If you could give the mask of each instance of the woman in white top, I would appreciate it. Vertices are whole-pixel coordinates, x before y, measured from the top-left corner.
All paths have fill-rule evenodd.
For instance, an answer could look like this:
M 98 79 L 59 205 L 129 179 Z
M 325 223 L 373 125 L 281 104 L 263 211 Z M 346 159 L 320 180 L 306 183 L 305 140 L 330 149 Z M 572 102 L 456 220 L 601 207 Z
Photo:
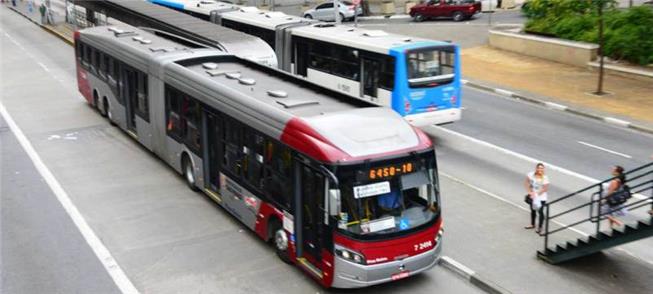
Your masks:
M 539 234 L 542 230 L 544 219 L 544 206 L 547 200 L 547 195 L 549 180 L 545 173 L 545 168 L 542 163 L 538 163 L 534 172 L 528 172 L 525 182 L 525 187 L 531 200 L 531 222 L 530 226 L 526 226 L 525 229 L 533 229 L 535 226 L 536 213 L 539 213 L 539 224 L 536 233 Z

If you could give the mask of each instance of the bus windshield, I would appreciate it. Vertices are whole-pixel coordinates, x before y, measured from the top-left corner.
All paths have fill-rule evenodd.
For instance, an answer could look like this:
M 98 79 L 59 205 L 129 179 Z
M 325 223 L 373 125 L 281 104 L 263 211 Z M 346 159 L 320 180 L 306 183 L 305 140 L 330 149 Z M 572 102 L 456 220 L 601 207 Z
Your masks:
M 408 78 L 410 87 L 433 87 L 445 84 L 450 83 L 454 80 L 455 70 L 455 54 L 454 47 L 441 47 L 443 48 L 430 49 L 415 51 L 409 51 L 406 56 L 407 64 Z
M 370 166 L 359 166 L 339 172 L 341 195 L 341 212 L 338 218 L 338 228 L 352 234 L 362 236 L 385 235 L 415 228 L 431 221 L 436 217 L 439 211 L 438 200 L 437 177 L 433 152 L 429 152 L 429 158 L 408 158 L 386 162 L 380 165 Z

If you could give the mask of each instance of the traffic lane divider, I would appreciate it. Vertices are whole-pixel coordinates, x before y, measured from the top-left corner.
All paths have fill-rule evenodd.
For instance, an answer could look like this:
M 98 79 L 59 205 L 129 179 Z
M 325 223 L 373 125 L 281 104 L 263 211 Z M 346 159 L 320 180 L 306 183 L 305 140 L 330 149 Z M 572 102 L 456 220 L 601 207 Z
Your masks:
M 604 122 L 610 124 L 639 131 L 644 133 L 653 134 L 653 128 L 632 123 L 632 122 L 607 116 L 603 116 L 595 114 L 583 109 L 572 108 L 568 106 L 527 96 L 504 89 L 492 87 L 467 80 L 461 80 L 464 85 L 480 90 L 497 94 L 501 96 L 542 106 L 552 110 L 562 111 L 581 116 L 587 118 Z

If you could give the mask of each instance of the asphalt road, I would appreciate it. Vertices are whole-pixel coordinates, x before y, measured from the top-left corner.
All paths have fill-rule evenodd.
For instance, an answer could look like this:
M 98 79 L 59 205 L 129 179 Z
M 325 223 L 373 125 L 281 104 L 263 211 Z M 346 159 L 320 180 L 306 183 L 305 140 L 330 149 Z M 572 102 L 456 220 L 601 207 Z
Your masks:
M 0 231 L 2 283 L 0 289 L 1 293 L 120 293 L 111 279 L 60 204 L 8 127 L 5 121 L 0 116 L 0 204 Z
M 181 179 L 168 167 L 90 109 L 77 93 L 72 48 L 34 26 L 12 12 L 0 8 L 2 61 L 0 71 L 1 100 L 92 228 L 109 250 L 139 291 L 145 293 L 214 292 L 219 289 L 235 293 L 263 293 L 274 292 L 303 293 L 324 291 L 298 270 L 278 261 L 272 250 L 206 197 L 189 191 Z M 585 260 L 564 268 L 547 266 L 533 259 L 534 253 L 541 245 L 541 238 L 520 228 L 528 219 L 521 202 L 523 175 L 534 166 L 533 162 L 457 135 L 462 133 L 581 174 L 601 178 L 616 161 L 629 167 L 645 161 L 652 144 L 651 137 L 530 105 L 509 101 L 491 94 L 465 89 L 463 121 L 443 128 L 431 128 L 427 130 L 436 140 L 443 185 L 447 234 L 445 253 L 489 277 L 516 293 L 558 292 L 572 290 L 576 293 L 653 292 L 650 241 L 641 241 L 607 251 L 605 258 Z M 438 268 L 424 274 L 398 283 L 370 288 L 358 292 L 417 292 L 472 293 L 480 291 L 448 271 Z M 589 182 L 558 169 L 549 171 L 553 182 L 551 198 L 582 187 Z M 633 156 L 632 162 L 593 150 L 573 141 L 581 141 L 616 149 Z M 98 262 L 96 256 L 79 254 L 82 260 L 52 259 L 55 269 L 61 261 L 93 268 Z M 36 223 L 43 209 L 37 205 L 47 201 L 36 201 L 35 208 L 19 215 Z M 66 215 L 57 214 L 48 223 L 65 222 Z M 32 174 L 26 180 L 37 189 L 38 175 Z M 66 245 L 81 253 L 89 250 L 78 244 Z M 34 250 L 45 251 L 50 245 L 36 242 Z M 61 277 L 45 276 L 43 284 L 54 283 Z M 30 166 L 21 157 L 12 155 L 19 166 Z M 12 251 L 6 255 L 17 255 L 18 260 L 30 252 Z M 7 275 L 6 256 L 2 262 L 3 281 Z M 29 293 L 29 288 L 14 289 L 16 293 Z M 14 281 L 14 285 L 27 285 L 29 281 Z M 531 279 L 527 271 L 535 272 L 539 277 Z M 22 271 L 34 271 L 28 263 Z M 18 155 L 19 151 L 12 148 L 7 151 Z M 5 182 L 3 159 L 3 188 Z
M 179 176 L 119 130 L 111 126 L 86 105 L 76 90 L 72 53 L 72 48 L 5 9 L 0 9 L 0 41 L 2 45 L 1 101 L 88 223 L 138 290 L 143 293 L 314 293 L 325 291 L 297 269 L 279 261 L 272 249 L 206 197 L 188 190 Z M 3 228 L 2 293 L 112 293 L 117 291 L 96 257 L 70 225 L 70 221 L 37 173 L 16 168 L 32 165 L 12 138 L 5 126 L 2 133 L 3 155 L 11 156 L 11 160 L 3 160 L 2 197 L 16 202 L 16 208 L 3 204 Z M 448 270 L 437 268 L 426 273 L 398 283 L 369 288 L 359 292 L 388 293 L 407 288 L 416 293 L 429 293 L 434 290 L 450 293 L 482 293 L 479 289 Z M 19 237 L 16 223 L 34 224 Z M 21 200 L 19 190 L 39 197 L 28 202 Z M 17 175 L 5 176 L 16 171 L 22 172 L 23 185 L 15 185 Z M 21 262 L 32 258 L 34 262 Z M 38 262 L 49 263 L 43 267 Z

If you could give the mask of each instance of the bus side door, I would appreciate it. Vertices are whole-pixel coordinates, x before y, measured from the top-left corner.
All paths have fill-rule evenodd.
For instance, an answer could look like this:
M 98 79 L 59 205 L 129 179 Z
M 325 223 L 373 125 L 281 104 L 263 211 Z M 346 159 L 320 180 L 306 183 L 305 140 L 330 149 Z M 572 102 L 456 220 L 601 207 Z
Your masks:
M 375 59 L 363 56 L 361 66 L 361 81 L 362 85 L 361 90 L 361 96 L 374 103 L 378 103 L 378 96 L 379 76 L 380 62 Z
M 296 159 L 297 168 L 296 173 L 299 184 L 299 188 L 296 192 L 299 196 L 296 202 L 295 211 L 301 214 L 298 219 L 302 221 L 297 223 L 300 227 L 295 230 L 301 232 L 298 241 L 301 245 L 298 251 L 298 257 L 303 257 L 315 265 L 321 263 L 322 238 L 324 219 L 324 211 L 325 179 L 323 175 L 309 166 L 302 163 L 300 159 Z

